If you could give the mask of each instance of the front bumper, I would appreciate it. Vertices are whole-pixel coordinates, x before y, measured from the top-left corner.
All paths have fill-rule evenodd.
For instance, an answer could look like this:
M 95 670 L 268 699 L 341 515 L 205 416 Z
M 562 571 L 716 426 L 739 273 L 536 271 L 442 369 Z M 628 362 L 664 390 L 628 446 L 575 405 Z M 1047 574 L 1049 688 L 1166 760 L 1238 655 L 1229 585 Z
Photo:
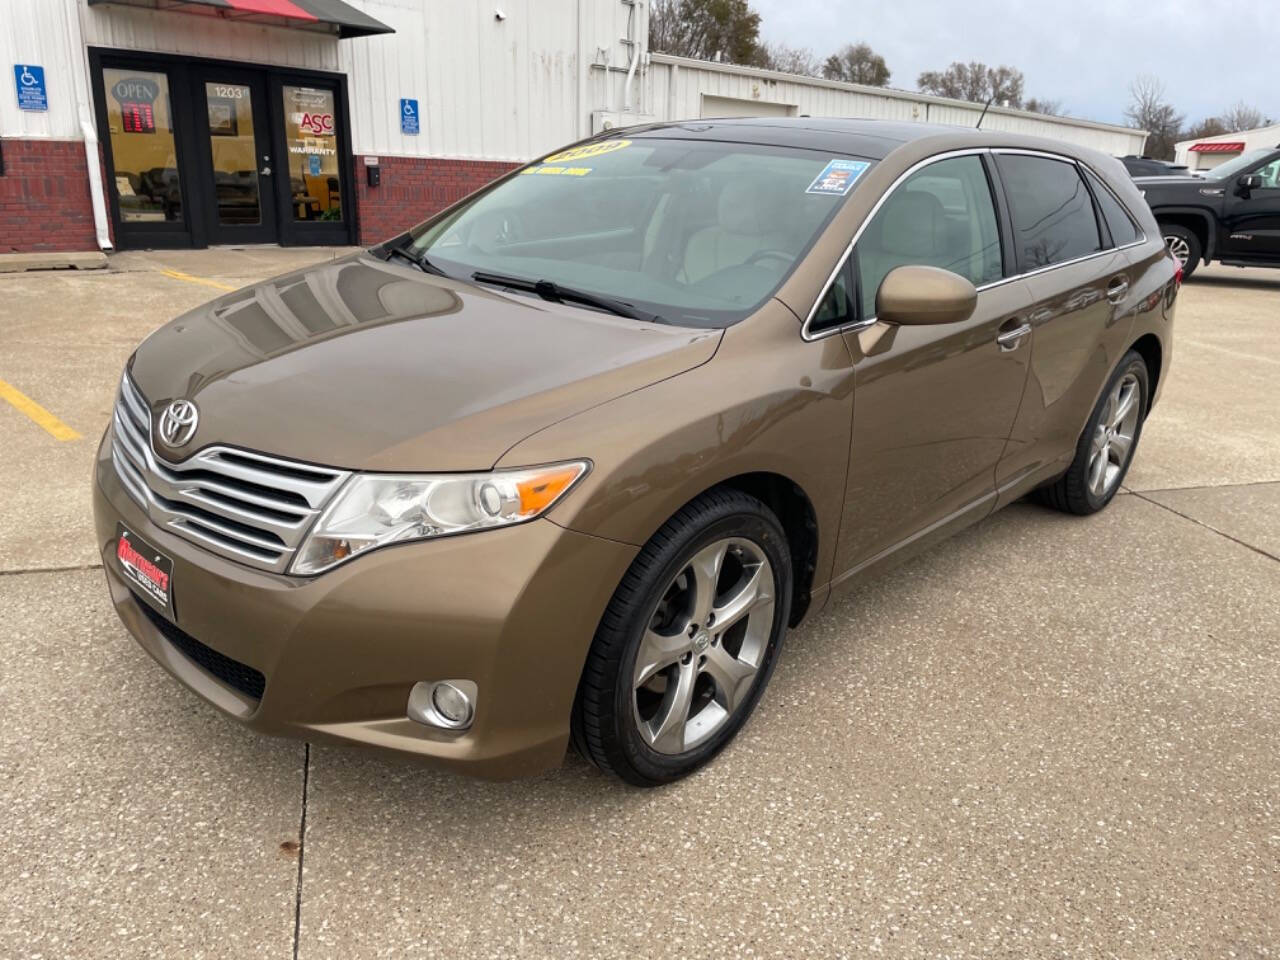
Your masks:
M 369 744 L 415 754 L 476 775 L 500 779 L 539 772 L 559 765 L 567 748 L 572 703 L 586 654 L 603 611 L 637 549 L 633 546 L 569 531 L 545 519 L 510 528 L 379 549 L 318 577 L 304 579 L 266 573 L 222 559 L 154 525 L 121 486 L 111 462 L 109 436 L 97 451 L 94 491 L 95 526 L 112 600 L 123 623 L 146 651 L 180 681 L 226 713 L 264 733 Z M 118 521 L 172 558 L 173 608 L 178 628 L 201 644 L 264 675 L 266 685 L 259 701 L 217 678 L 166 637 L 122 578 L 115 551 Z M 406 718 L 408 693 L 416 681 L 472 679 L 479 687 L 474 723 L 459 735 L 431 728 Z

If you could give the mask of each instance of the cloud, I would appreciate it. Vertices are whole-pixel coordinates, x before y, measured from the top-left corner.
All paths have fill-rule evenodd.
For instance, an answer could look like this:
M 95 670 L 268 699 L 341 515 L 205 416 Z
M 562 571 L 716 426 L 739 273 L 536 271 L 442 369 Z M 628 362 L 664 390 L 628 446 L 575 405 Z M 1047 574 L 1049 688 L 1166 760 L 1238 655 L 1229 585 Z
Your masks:
M 811 48 L 822 57 L 845 42 L 866 41 L 885 57 L 893 74 L 890 85 L 913 90 L 920 71 L 942 68 L 954 60 L 975 60 L 1018 67 L 1026 76 L 1026 95 L 1061 101 L 1071 115 L 1107 122 L 1122 122 L 1130 83 L 1139 73 L 1160 76 L 1175 107 L 1192 121 L 1219 112 L 1240 99 L 1258 106 L 1267 116 L 1280 117 L 1280 85 L 1275 82 L 1275 58 L 1280 46 L 1280 4 L 1240 0 L 1077 0 L 1057 3 L 984 0 L 900 0 L 896 4 L 824 0 L 750 0 L 762 17 L 761 38 Z

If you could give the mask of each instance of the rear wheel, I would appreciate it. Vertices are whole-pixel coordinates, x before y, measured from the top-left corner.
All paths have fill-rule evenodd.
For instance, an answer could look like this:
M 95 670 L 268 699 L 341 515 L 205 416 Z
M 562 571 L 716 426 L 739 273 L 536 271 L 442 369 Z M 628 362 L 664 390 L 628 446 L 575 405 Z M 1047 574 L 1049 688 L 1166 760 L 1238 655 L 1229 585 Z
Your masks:
M 1139 440 L 1149 401 L 1149 376 L 1145 361 L 1136 351 L 1129 351 L 1112 374 L 1078 442 L 1075 457 L 1065 474 L 1053 483 L 1035 492 L 1041 502 L 1060 510 L 1081 515 L 1093 514 L 1104 508 L 1116 494 L 1132 461 Z
M 574 744 L 590 761 L 633 784 L 651 787 L 683 777 L 709 761 L 736 733 L 755 707 L 771 674 L 785 629 L 793 586 L 787 538 L 775 515 L 760 501 L 732 488 L 709 491 L 680 510 L 644 547 L 624 577 L 602 619 L 585 666 L 572 718 Z
M 1161 223 L 1160 227 L 1166 247 L 1183 269 L 1183 279 L 1189 278 L 1201 262 L 1202 246 L 1196 234 L 1186 227 L 1177 224 Z

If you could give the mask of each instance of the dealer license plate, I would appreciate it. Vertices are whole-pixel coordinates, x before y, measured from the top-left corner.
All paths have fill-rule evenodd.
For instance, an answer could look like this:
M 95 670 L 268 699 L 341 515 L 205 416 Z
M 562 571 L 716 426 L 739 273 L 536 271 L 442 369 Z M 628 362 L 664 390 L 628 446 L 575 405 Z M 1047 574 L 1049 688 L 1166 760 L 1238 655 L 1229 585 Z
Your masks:
M 172 619 L 172 560 L 119 523 L 117 529 L 117 542 L 116 555 L 121 573 L 134 589 Z

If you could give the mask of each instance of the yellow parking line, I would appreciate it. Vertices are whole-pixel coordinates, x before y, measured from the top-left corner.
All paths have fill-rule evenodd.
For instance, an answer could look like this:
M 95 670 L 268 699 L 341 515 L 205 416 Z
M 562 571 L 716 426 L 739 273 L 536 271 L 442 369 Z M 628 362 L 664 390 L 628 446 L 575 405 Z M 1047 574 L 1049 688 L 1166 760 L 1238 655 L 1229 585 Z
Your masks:
M 191 283 L 207 286 L 221 290 L 228 291 L 233 291 L 240 288 L 213 280 L 184 273 L 179 271 L 168 269 L 163 269 L 158 271 L 171 278 Z
M 79 439 L 81 435 L 54 415 L 11 385 L 0 379 L 0 397 L 41 427 L 59 441 L 70 441 Z

